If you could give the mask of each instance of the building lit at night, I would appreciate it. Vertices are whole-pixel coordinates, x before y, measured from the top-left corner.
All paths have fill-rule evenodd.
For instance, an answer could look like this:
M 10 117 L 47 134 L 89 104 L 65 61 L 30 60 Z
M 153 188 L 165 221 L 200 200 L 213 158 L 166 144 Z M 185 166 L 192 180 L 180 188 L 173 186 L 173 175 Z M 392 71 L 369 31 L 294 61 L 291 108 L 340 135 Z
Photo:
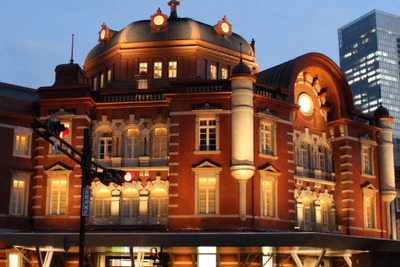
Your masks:
M 362 113 L 354 108 L 351 90 L 343 73 L 331 59 L 319 53 L 306 54 L 266 70 L 260 70 L 256 60 L 254 41 L 249 42 L 233 32 L 228 18 L 223 16 L 211 26 L 189 18 L 178 18 L 179 2 L 173 0 L 168 3 L 171 10 L 169 16 L 159 9 L 147 19 L 134 22 L 119 31 L 104 23 L 99 30 L 99 42 L 88 54 L 83 68 L 73 62 L 56 66 L 55 84 L 34 90 L 0 83 L 0 133 L 2 137 L 0 228 L 0 267 L 39 266 L 78 266 L 79 256 L 78 246 L 82 195 L 82 166 L 62 151 L 62 143 L 50 144 L 55 138 L 34 132 L 31 125 L 35 119 L 46 125 L 59 121 L 66 127 L 62 139 L 72 146 L 65 151 L 77 156 L 73 149 L 82 152 L 88 131 L 93 166 L 101 166 L 103 172 L 93 169 L 90 177 L 87 215 L 85 219 L 85 264 L 98 267 L 137 266 L 220 266 L 377 266 L 377 262 L 390 264 L 399 259 L 400 244 L 397 240 L 394 203 L 396 196 L 393 159 L 392 118 L 386 108 L 379 106 L 372 115 Z M 130 173 L 132 180 L 118 184 L 113 180 L 108 184 L 103 173 L 113 173 L 116 177 L 118 171 Z

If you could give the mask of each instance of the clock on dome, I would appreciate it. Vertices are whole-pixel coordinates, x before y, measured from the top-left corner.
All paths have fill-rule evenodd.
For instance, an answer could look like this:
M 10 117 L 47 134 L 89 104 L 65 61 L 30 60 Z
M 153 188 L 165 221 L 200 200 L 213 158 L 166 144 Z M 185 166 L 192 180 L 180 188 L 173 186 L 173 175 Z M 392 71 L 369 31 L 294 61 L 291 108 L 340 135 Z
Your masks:
M 166 15 L 162 13 L 160 8 L 158 8 L 157 13 L 156 13 L 150 17 L 150 26 L 154 29 L 158 31 L 162 30 L 163 28 L 167 26 L 167 15 Z
M 226 38 L 231 35 L 232 35 L 232 26 L 228 21 L 228 20 L 225 15 L 222 20 L 217 23 L 218 24 L 214 26 L 215 31 L 219 34 Z
M 105 23 L 104 21 L 99 32 L 99 39 L 98 41 L 104 44 L 113 36 L 115 32 L 114 31 L 109 29 Z

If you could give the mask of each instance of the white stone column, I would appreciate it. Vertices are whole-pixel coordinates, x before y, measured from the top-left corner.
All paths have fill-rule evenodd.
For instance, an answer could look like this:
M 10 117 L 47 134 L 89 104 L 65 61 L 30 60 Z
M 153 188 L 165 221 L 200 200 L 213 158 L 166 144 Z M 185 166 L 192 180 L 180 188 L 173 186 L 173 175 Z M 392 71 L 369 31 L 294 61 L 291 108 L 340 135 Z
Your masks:
M 239 215 L 241 220 L 245 220 L 247 215 L 246 210 L 246 183 L 254 174 L 254 127 L 253 122 L 254 118 L 253 113 L 253 85 L 254 79 L 249 76 L 239 76 L 241 75 L 231 78 L 232 95 L 231 100 L 231 148 L 232 152 L 231 157 L 231 166 L 230 170 L 233 177 L 237 179 L 239 183 Z

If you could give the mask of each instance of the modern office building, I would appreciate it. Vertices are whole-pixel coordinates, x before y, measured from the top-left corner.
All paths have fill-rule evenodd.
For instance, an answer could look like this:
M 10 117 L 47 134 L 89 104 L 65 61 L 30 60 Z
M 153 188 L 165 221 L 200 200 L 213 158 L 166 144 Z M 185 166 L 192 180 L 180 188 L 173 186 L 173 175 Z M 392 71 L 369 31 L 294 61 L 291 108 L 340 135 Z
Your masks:
M 178 18 L 177 11 L 179 2 L 171 0 L 169 17 L 159 9 L 118 31 L 104 24 L 100 27 L 98 44 L 88 53 L 83 69 L 73 62 L 56 66 L 55 84 L 34 90 L 0 83 L 0 171 L 0 267 L 43 266 L 84 266 L 109 267 L 132 266 L 152 266 L 158 259 L 162 266 L 198 267 L 283 266 L 389 266 L 399 262 L 400 248 L 391 204 L 396 197 L 391 127 L 393 120 L 387 109 L 381 106 L 371 115 L 361 113 L 354 109 L 350 87 L 340 68 L 329 57 L 316 53 L 309 53 L 260 72 L 256 61 L 254 42 L 250 43 L 234 32 L 226 16 L 210 25 L 188 18 Z M 49 133 L 59 121 L 67 128 L 62 137 L 68 147 Z M 117 171 L 130 172 L 132 180 L 121 183 L 116 182 Z M 79 233 L 82 229 L 86 231 L 83 243 Z
M 355 107 L 365 113 L 372 114 L 378 107 L 381 104 L 387 108 L 394 119 L 393 127 L 393 131 L 395 147 L 395 163 L 396 167 L 400 168 L 400 79 L 399 75 L 400 61 L 400 17 L 395 15 L 376 10 L 374 10 L 344 26 L 338 30 L 339 40 L 340 66 L 346 77 L 352 90 Z

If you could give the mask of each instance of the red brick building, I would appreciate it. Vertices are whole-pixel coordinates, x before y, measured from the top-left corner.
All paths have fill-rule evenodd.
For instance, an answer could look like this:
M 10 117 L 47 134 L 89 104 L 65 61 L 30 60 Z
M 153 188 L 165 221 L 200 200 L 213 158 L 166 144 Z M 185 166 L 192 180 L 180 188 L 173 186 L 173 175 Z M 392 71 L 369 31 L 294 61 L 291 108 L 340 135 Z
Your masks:
M 256 62 L 254 42 L 249 43 L 234 32 L 226 16 L 212 26 L 191 19 L 177 17 L 177 1 L 170 1 L 171 13 L 169 17 L 159 10 L 147 20 L 134 22 L 117 32 L 103 24 L 99 33 L 99 44 L 90 51 L 82 68 L 73 62 L 57 66 L 54 85 L 33 90 L 1 83 L 0 132 L 2 140 L 0 227 L 0 266 L 42 265 L 53 266 L 77 266 L 81 205 L 81 166 L 43 138 L 33 132 L 30 125 L 35 118 L 46 124 L 51 118 L 56 118 L 69 129 L 64 139 L 80 152 L 84 149 L 84 130 L 89 129 L 93 162 L 107 169 L 133 172 L 133 182 L 103 184 L 100 175 L 90 177 L 90 216 L 86 217 L 85 261 L 94 266 L 153 266 L 149 247 L 162 249 L 159 258 L 163 266 L 314 266 L 376 266 L 393 262 L 399 250 L 393 202 L 396 196 L 391 135 L 391 118 L 384 107 L 380 107 L 372 118 L 354 109 L 350 89 L 342 72 L 335 63 L 324 55 L 312 52 L 261 72 Z M 63 249 L 69 237 L 71 247 L 67 252 Z

